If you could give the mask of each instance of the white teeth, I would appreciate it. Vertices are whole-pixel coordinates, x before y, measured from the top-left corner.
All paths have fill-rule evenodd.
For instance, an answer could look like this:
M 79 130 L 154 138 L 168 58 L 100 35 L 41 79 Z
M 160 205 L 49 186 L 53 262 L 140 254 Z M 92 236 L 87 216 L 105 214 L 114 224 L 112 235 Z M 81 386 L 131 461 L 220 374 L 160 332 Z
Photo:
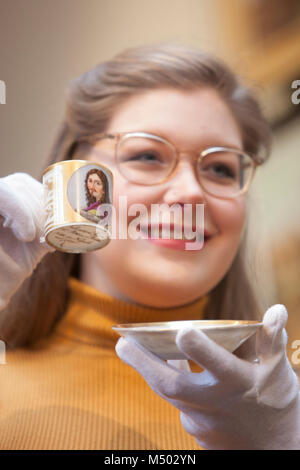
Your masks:
M 164 232 L 161 228 L 159 231 L 159 237 L 162 238 L 178 240 L 192 241 L 195 239 L 195 235 L 193 238 L 188 238 L 179 230 L 170 230 L 169 233 L 166 229 Z
M 160 227 L 158 231 L 155 227 L 151 232 L 151 227 L 143 227 L 143 225 L 140 229 L 142 232 L 152 238 L 156 238 L 158 237 L 164 239 L 184 240 L 185 241 L 191 242 L 195 241 L 196 237 L 196 235 L 192 233 L 188 232 L 187 236 L 185 236 L 184 234 L 184 230 L 176 229 L 171 229 L 170 227 L 169 232 L 167 228 L 164 229 Z M 188 235 L 193 235 L 193 237 L 192 238 L 188 237 Z M 174 236 L 177 235 L 176 237 Z

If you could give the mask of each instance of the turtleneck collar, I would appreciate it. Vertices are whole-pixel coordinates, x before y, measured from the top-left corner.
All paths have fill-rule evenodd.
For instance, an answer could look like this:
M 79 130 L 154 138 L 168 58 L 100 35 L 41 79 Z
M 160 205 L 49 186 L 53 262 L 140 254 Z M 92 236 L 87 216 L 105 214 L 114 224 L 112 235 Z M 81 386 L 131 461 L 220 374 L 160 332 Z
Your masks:
M 188 320 L 199 320 L 203 319 L 203 312 L 208 300 L 208 296 L 202 297 L 193 302 L 183 306 L 167 308 L 160 308 L 148 307 L 118 299 L 103 293 L 92 287 L 70 276 L 68 283 L 69 292 L 70 294 L 66 312 L 64 316 L 57 325 L 56 332 L 72 339 L 95 345 L 103 345 L 103 342 L 109 342 L 114 344 L 119 337 L 118 334 L 111 329 L 112 325 L 123 323 L 139 323 L 165 321 Z

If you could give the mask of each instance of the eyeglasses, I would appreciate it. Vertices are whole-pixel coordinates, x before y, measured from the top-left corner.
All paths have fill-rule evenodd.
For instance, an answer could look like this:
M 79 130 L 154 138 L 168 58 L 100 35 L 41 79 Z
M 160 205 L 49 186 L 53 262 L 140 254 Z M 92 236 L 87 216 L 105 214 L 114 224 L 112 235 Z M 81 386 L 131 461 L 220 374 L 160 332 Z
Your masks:
M 180 151 L 172 143 L 162 137 L 144 132 L 128 132 L 113 134 L 97 134 L 79 139 L 78 142 L 86 142 L 92 144 L 104 139 L 114 140 L 114 151 L 116 164 L 121 174 L 128 180 L 135 184 L 142 185 L 155 185 L 163 183 L 175 175 L 181 153 L 189 153 Z M 204 191 L 213 196 L 220 198 L 234 198 L 248 191 L 256 169 L 262 162 L 258 157 L 251 156 L 242 150 L 218 146 L 213 146 L 196 153 L 195 163 L 199 183 Z

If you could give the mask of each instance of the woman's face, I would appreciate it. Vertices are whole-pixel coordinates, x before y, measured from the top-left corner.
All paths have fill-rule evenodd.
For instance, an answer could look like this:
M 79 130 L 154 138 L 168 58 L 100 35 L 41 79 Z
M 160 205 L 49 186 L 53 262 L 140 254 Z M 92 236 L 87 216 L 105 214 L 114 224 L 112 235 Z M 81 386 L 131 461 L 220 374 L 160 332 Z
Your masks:
M 96 200 L 96 201 L 100 200 L 103 193 L 103 185 L 100 178 L 99 177 L 96 173 L 93 173 L 88 176 L 87 183 L 88 190 L 91 196 L 93 196 Z
M 145 204 L 150 215 L 151 204 L 193 204 L 204 204 L 204 225 L 209 237 L 202 249 L 197 251 L 181 250 L 145 239 L 113 239 L 105 248 L 83 256 L 82 280 L 92 285 L 101 291 L 125 300 L 155 307 L 169 307 L 183 305 L 193 301 L 207 293 L 219 283 L 230 267 L 237 252 L 242 235 L 245 219 L 246 206 L 244 195 L 234 199 L 220 199 L 204 193 L 197 179 L 194 152 L 210 146 L 218 145 L 242 149 L 240 130 L 227 105 L 214 90 L 205 88 L 191 91 L 181 91 L 170 89 L 162 89 L 145 92 L 130 98 L 120 107 L 111 120 L 107 132 L 112 133 L 135 131 L 144 131 L 164 137 L 181 150 L 189 149 L 193 152 L 181 154 L 177 171 L 172 178 L 160 184 L 149 186 L 138 185 L 128 181 L 120 174 L 113 160 L 113 150 L 107 150 L 107 143 L 99 141 L 86 158 L 92 161 L 97 161 L 110 168 L 114 176 L 113 201 L 118 220 L 119 196 L 127 196 L 127 206 L 136 203 Z M 134 217 L 129 215 L 127 221 L 128 226 Z

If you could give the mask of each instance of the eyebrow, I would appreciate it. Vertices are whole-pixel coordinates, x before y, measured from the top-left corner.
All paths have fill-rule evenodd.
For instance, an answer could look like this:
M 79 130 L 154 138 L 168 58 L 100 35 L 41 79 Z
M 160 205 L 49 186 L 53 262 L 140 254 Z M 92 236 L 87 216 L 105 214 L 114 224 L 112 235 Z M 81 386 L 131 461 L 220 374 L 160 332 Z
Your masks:
M 220 136 L 215 136 L 212 134 L 208 135 L 206 134 L 202 144 L 199 144 L 199 149 L 204 148 L 217 146 L 224 147 L 233 148 L 243 150 L 243 145 L 241 140 L 241 146 L 233 143 L 224 139 L 220 139 Z M 171 143 L 176 147 L 178 146 L 166 133 L 160 130 L 156 129 L 150 129 L 145 130 L 144 128 L 139 130 L 136 129 L 128 132 L 129 133 L 142 132 L 155 135 L 163 138 Z M 199 132 L 199 140 L 201 134 Z

